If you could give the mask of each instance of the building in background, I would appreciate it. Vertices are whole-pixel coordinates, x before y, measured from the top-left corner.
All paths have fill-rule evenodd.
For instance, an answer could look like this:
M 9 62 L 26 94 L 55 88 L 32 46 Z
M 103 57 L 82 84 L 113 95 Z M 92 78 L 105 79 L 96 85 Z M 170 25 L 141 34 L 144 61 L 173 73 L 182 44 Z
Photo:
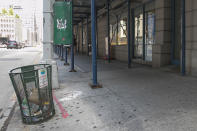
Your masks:
M 26 44 L 30 46 L 34 46 L 41 43 L 42 39 L 42 20 L 42 2 L 39 0 L 6 0 L 6 3 L 5 1 L 1 2 L 0 9 L 0 13 L 3 8 L 8 9 L 13 7 L 14 13 L 19 15 L 21 20 L 22 20 L 22 28 L 23 26 L 22 33 L 22 41 L 25 42 L 26 42 Z
M 18 42 L 22 42 L 22 28 L 23 30 L 22 24 L 22 20 L 19 18 L 14 17 L 16 16 L 0 15 L 0 37 L 8 38 L 8 40 L 16 40 Z

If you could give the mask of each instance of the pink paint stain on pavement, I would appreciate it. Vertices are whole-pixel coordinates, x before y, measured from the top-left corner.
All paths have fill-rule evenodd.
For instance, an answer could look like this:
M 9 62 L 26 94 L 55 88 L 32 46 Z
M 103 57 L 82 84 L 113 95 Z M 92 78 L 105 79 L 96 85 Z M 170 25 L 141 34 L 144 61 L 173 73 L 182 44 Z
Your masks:
M 57 97 L 53 94 L 53 97 L 59 108 L 62 114 L 62 118 L 67 118 L 69 115 L 65 109 L 63 108 L 62 104 L 58 101 Z

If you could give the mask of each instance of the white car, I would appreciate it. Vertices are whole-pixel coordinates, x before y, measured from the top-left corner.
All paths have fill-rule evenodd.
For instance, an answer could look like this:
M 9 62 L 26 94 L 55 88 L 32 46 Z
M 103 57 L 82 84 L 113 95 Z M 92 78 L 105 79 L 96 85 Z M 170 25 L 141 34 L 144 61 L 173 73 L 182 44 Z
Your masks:
M 0 44 L 0 48 L 6 48 L 8 46 L 5 44 Z

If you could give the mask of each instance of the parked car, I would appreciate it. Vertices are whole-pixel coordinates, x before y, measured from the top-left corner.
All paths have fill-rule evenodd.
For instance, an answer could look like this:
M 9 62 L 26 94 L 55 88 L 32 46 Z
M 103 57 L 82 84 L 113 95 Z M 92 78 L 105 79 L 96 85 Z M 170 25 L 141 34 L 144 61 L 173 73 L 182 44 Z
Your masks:
M 7 46 L 7 42 L 3 41 L 5 42 L 0 43 L 0 48 L 6 48 Z
M 6 45 L 2 44 L 0 44 L 0 48 L 6 48 Z
M 8 41 L 7 45 L 7 49 L 14 49 L 12 48 L 18 49 L 19 48 L 19 44 L 15 41 Z
M 25 47 L 25 43 L 23 42 L 20 43 L 22 49 L 23 48 Z

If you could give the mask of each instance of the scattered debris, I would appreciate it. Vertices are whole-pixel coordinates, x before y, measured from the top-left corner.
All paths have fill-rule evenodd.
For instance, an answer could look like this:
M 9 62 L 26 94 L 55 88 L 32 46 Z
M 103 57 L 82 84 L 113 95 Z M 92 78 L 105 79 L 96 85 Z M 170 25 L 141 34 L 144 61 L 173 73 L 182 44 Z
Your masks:
M 76 122 L 79 122 L 81 120 L 76 120 Z

